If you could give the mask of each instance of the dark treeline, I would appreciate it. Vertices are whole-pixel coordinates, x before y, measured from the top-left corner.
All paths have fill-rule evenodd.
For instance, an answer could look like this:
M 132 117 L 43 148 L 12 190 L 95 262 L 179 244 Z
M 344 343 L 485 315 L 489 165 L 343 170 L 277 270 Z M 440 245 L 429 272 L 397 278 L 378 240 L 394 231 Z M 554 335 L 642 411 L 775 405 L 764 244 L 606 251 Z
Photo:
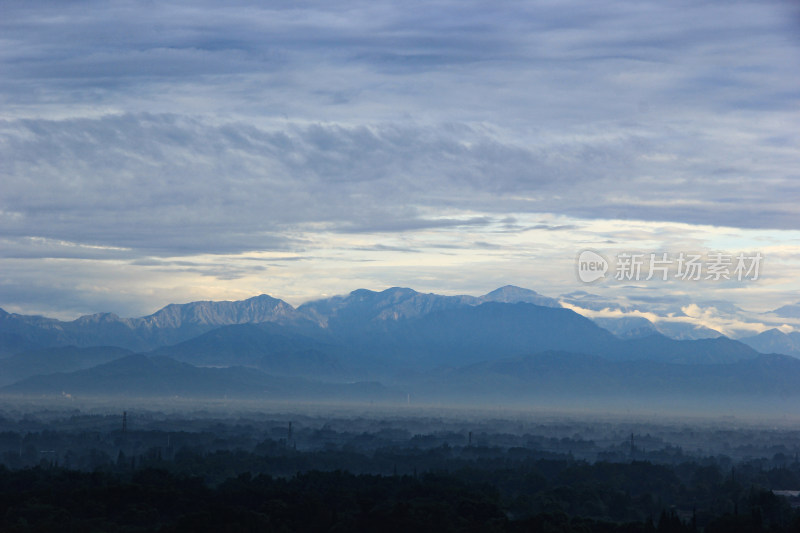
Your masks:
M 481 446 L 392 447 L 366 451 L 330 444 L 326 449 L 298 450 L 284 440 L 265 439 L 250 450 L 230 449 L 205 450 L 202 440 L 174 451 L 159 446 L 131 456 L 120 450 L 115 458 L 91 449 L 84 453 L 95 461 L 91 471 L 66 468 L 43 456 L 37 467 L 0 468 L 0 531 L 565 531 L 643 532 L 648 531 L 800 531 L 800 515 L 785 498 L 774 495 L 770 489 L 800 487 L 800 463 L 765 468 L 762 461 L 727 462 L 714 458 L 694 458 L 668 465 L 638 460 L 616 462 L 579 460 L 569 453 L 544 452 L 533 448 Z
M 101 414 L 41 409 L 0 415 L 0 531 L 128 531 L 484 531 L 611 532 L 695 531 L 715 533 L 800 531 L 800 512 L 792 507 L 800 502 L 772 492 L 800 490 L 800 464 L 797 453 L 798 433 L 794 426 L 748 426 L 734 421 L 702 423 L 534 416 L 513 418 L 448 417 L 426 412 L 421 415 L 306 412 L 172 415 L 142 410 Z

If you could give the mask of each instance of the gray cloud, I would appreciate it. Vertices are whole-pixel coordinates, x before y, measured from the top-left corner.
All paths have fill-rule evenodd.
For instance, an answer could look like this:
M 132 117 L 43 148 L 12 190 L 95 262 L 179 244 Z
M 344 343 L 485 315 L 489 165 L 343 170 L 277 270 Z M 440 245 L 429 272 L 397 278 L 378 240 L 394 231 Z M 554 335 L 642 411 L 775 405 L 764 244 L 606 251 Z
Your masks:
M 380 244 L 374 244 L 376 245 L 357 247 L 353 248 L 354 250 L 363 251 L 386 252 L 393 252 L 416 253 L 420 253 L 420 250 L 415 249 L 407 247 L 393 246 L 386 245 Z
M 577 1 L 553 3 L 419 2 L 244 2 L 178 1 L 135 4 L 112 2 L 32 2 L 4 1 L 0 30 L 0 101 L 5 119 L 0 122 L 0 260 L 81 259 L 156 268 L 146 262 L 182 256 L 276 251 L 286 258 L 298 257 L 315 241 L 361 233 L 468 232 L 480 228 L 511 233 L 581 231 L 574 219 L 664 221 L 743 228 L 798 229 L 796 206 L 800 198 L 800 117 L 795 70 L 800 60 L 796 6 L 786 2 L 686 3 Z M 157 268 L 183 269 L 220 279 L 239 279 L 244 270 L 170 263 Z M 534 226 L 511 215 L 550 212 L 554 217 Z M 469 237 L 463 243 L 478 250 L 498 245 Z M 395 248 L 379 243 L 376 253 Z
M 770 108 L 777 111 L 796 101 L 796 87 L 791 73 L 799 57 L 791 42 L 796 31 L 796 10 L 784 2 L 694 3 L 676 4 L 578 1 L 554 4 L 455 2 L 384 3 L 351 1 L 342 3 L 276 3 L 156 2 L 146 7 L 104 2 L 85 4 L 6 2 L 0 28 L 4 37 L 2 95 L 8 105 L 106 105 L 130 111 L 174 110 L 203 113 L 219 111 L 320 120 L 378 120 L 431 116 L 440 121 L 464 119 L 551 126 L 639 115 L 641 109 L 651 109 L 650 118 L 669 109 L 669 114 Z
M 609 125 L 609 133 L 530 146 L 497 139 L 478 128 L 462 125 L 404 126 L 381 124 L 366 126 L 291 125 L 278 131 L 237 122 L 215 125 L 205 120 L 172 115 L 128 114 L 89 119 L 3 121 L 0 151 L 5 184 L 0 206 L 4 235 L 18 243 L 44 238 L 24 253 L 120 255 L 121 251 L 73 246 L 45 246 L 40 243 L 66 241 L 82 245 L 113 247 L 151 254 L 236 253 L 251 250 L 292 250 L 303 246 L 302 233 L 317 224 L 337 232 L 398 232 L 435 228 L 485 225 L 493 221 L 488 216 L 430 217 L 430 213 L 456 211 L 490 213 L 501 217 L 510 212 L 554 212 L 582 218 L 609 217 L 760 228 L 796 228 L 796 204 L 790 198 L 800 198 L 800 182 L 780 168 L 757 163 L 759 153 L 766 159 L 774 147 L 677 138 L 671 129 L 648 131 Z M 642 161 L 642 156 L 666 148 L 675 155 L 665 160 Z M 571 230 L 575 225 L 541 224 L 517 230 Z

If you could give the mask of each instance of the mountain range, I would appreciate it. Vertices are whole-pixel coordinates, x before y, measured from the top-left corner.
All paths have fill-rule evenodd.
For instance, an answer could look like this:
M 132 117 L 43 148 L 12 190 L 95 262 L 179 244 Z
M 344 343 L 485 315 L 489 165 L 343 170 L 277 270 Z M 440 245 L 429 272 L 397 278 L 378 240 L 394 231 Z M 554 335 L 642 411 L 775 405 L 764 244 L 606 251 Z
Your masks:
M 109 313 L 89 315 L 67 322 L 0 311 L 0 384 L 5 394 L 86 395 L 107 394 L 315 399 L 397 400 L 405 395 L 442 401 L 475 393 L 480 397 L 531 398 L 545 395 L 574 398 L 618 395 L 663 396 L 754 395 L 784 398 L 795 396 L 793 383 L 800 383 L 800 360 L 784 355 L 763 355 L 760 351 L 795 351 L 797 338 L 775 329 L 741 342 L 710 332 L 696 331 L 694 335 L 666 335 L 650 321 L 627 317 L 627 322 L 591 320 L 534 291 L 506 285 L 481 297 L 426 294 L 401 287 L 377 292 L 364 289 L 295 307 L 266 294 L 238 302 L 199 302 L 169 305 L 149 316 L 125 319 Z
M 103 345 L 113 345 L 137 351 L 144 351 L 183 341 L 224 325 L 268 322 L 289 323 L 300 318 L 295 309 L 284 301 L 265 295 L 261 295 L 247 300 L 235 302 L 224 301 L 220 302 L 204 301 L 185 304 L 170 304 L 153 314 L 138 318 L 122 318 L 112 313 L 101 313 L 82 316 L 73 321 L 64 321 L 38 316 L 10 314 L 0 308 L 0 355 L 38 348 L 72 345 L 80 347 Z

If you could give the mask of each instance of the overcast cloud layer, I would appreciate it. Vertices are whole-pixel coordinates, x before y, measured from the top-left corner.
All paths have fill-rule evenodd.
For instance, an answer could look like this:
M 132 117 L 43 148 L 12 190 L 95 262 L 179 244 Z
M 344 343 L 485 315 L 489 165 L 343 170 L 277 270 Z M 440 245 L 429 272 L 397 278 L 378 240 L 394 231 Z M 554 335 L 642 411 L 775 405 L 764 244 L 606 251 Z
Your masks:
M 66 315 L 107 310 L 136 316 L 172 301 L 243 297 L 264 292 L 298 302 L 328 293 L 400 285 L 443 292 L 482 292 L 504 283 L 523 284 L 549 295 L 581 287 L 569 265 L 582 248 L 668 251 L 725 249 L 731 252 L 765 250 L 773 267 L 758 284 L 638 287 L 629 290 L 702 292 L 707 298 L 761 303 L 764 310 L 800 300 L 800 208 L 800 11 L 794 2 L 285 2 L 255 3 L 151 2 L 1 2 L 0 33 L 0 306 L 8 310 Z M 619 284 L 601 284 L 592 290 L 623 293 Z

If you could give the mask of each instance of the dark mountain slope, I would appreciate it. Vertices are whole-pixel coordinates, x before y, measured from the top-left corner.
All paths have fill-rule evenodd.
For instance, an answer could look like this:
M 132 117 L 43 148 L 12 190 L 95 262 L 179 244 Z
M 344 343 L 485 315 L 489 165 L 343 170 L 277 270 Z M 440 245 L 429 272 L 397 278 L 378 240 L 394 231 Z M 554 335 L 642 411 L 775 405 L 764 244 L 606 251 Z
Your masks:
M 173 359 L 195 365 L 214 366 L 246 366 L 258 368 L 272 374 L 306 376 L 329 376 L 341 374 L 342 370 L 333 354 L 340 352 L 339 347 L 317 341 L 290 328 L 270 323 L 262 324 L 240 324 L 221 327 L 184 342 L 155 350 L 152 355 L 168 356 Z
M 91 367 L 130 355 L 130 351 L 122 348 L 114 347 L 94 347 L 80 348 L 72 346 L 39 349 L 35 351 L 20 353 L 0 360 L 0 385 L 5 385 L 32 376 L 44 373 L 67 372 Z
M 169 397 L 180 396 L 198 398 L 241 398 L 281 400 L 285 399 L 304 400 L 348 400 L 371 401 L 383 399 L 394 394 L 376 383 L 359 383 L 343 384 L 318 382 L 297 378 L 281 378 L 269 375 L 258 370 L 240 367 L 218 368 L 200 368 L 164 357 L 147 357 L 139 353 L 88 369 L 73 372 L 35 376 L 1 389 L 5 394 L 94 396 Z

